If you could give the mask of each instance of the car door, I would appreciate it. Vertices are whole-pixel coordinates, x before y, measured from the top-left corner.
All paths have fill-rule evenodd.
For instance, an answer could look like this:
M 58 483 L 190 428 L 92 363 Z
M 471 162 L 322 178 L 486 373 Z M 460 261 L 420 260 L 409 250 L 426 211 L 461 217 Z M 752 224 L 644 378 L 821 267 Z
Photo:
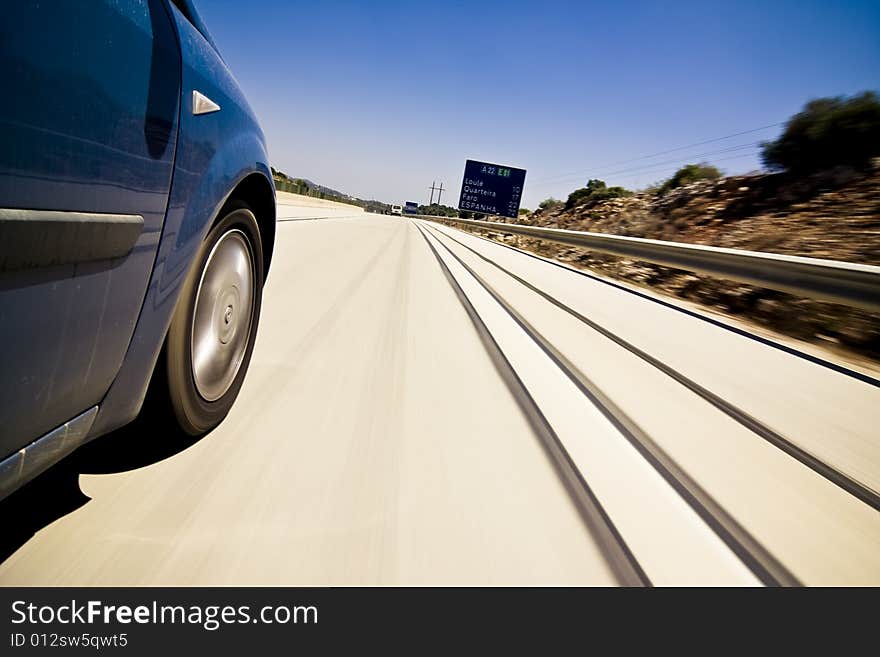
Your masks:
M 164 0 L 18 0 L 6 4 L 0 28 L 0 66 L 5 94 L 0 106 L 0 459 L 101 401 L 120 366 L 142 305 L 166 210 L 177 139 L 181 64 L 176 35 Z

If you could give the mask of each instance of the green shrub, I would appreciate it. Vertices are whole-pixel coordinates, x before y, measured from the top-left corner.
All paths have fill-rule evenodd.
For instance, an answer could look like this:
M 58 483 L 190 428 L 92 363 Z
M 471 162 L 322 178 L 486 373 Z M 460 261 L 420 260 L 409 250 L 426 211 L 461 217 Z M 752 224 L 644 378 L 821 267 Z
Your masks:
M 566 209 L 571 209 L 575 207 L 584 205 L 587 207 L 591 207 L 600 201 L 620 197 L 630 196 L 633 193 L 622 187 L 617 186 L 611 187 L 607 187 L 604 181 L 596 179 L 590 179 L 586 187 L 578 189 L 571 193 L 568 198 L 565 205 Z
M 530 210 L 526 208 L 520 208 L 518 213 L 520 216 L 525 215 L 531 214 L 531 210 Z
M 873 157 L 880 156 L 880 101 L 876 93 L 868 91 L 852 97 L 821 98 L 808 102 L 801 112 L 789 119 L 781 136 L 774 141 L 762 143 L 762 159 L 765 166 L 772 170 L 786 170 L 799 173 L 808 173 L 830 168 L 839 165 L 848 165 L 863 169 Z
M 559 200 L 552 197 L 549 197 L 540 203 L 538 207 L 540 211 L 549 211 L 557 209 L 563 205 L 562 201 Z
M 429 205 L 420 205 L 418 209 L 420 214 L 435 216 L 443 216 L 454 217 L 459 215 L 459 211 L 452 207 L 436 203 Z
M 722 175 L 719 169 L 706 163 L 688 164 L 682 167 L 669 179 L 660 186 L 658 193 L 662 195 L 674 189 L 702 180 L 718 180 Z

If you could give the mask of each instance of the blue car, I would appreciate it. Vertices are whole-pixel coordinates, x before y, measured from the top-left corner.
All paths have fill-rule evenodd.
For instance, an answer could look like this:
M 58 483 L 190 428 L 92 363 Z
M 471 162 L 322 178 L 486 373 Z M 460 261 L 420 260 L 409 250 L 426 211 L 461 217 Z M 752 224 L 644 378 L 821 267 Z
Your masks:
M 234 403 L 248 368 L 259 321 L 263 285 L 270 265 L 275 232 L 275 194 L 263 132 L 190 0 L 17 0 L 5 6 L 0 27 L 0 66 L 4 91 L 0 107 L 0 499 L 84 443 L 127 424 L 138 415 L 148 391 L 162 401 L 156 408 L 173 431 L 200 436 L 220 423 Z

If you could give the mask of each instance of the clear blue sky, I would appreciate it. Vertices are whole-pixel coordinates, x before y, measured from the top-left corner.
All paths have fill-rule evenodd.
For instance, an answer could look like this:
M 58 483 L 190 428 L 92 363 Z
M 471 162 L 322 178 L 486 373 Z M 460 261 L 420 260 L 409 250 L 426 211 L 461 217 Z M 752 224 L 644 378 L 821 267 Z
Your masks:
M 528 169 L 523 205 L 531 208 L 549 195 L 563 198 L 591 176 L 631 187 L 643 186 L 669 175 L 683 161 L 705 159 L 734 174 L 758 168 L 757 148 L 744 145 L 778 135 L 778 127 L 650 159 L 616 165 L 620 161 L 783 121 L 811 98 L 880 89 L 880 0 L 797 1 L 559 2 L 552 1 L 400 2 L 377 0 L 299 2 L 291 0 L 197 0 L 202 16 L 262 122 L 274 167 L 361 197 L 427 203 L 431 181 L 444 182 L 444 201 L 456 205 L 465 158 L 480 159 Z M 738 145 L 744 147 L 699 158 L 693 156 Z

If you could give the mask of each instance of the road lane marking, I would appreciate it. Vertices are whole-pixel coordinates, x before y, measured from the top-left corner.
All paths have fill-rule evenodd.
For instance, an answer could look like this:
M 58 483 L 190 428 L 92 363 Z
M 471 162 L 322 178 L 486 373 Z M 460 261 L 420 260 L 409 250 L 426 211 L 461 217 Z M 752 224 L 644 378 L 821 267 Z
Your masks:
M 420 232 L 435 257 L 443 273 L 471 321 L 496 368 L 534 431 L 542 442 L 549 457 L 585 523 L 590 530 L 621 585 L 628 586 L 651 586 L 650 580 L 638 562 L 627 544 L 585 480 L 557 435 L 545 417 L 445 262 L 432 243 L 420 228 Z
M 747 567 L 645 459 L 608 419 L 557 366 L 491 295 L 453 258 L 440 256 L 517 374 L 591 488 L 651 581 L 656 584 L 756 585 L 760 583 Z
M 664 373 L 702 398 L 751 431 L 818 474 L 876 510 L 880 510 L 880 495 L 852 477 L 823 461 L 818 457 L 789 440 L 759 420 L 683 374 L 570 307 L 489 258 L 444 232 L 440 231 L 446 238 L 451 240 L 565 312 L 571 315 L 608 339 Z

